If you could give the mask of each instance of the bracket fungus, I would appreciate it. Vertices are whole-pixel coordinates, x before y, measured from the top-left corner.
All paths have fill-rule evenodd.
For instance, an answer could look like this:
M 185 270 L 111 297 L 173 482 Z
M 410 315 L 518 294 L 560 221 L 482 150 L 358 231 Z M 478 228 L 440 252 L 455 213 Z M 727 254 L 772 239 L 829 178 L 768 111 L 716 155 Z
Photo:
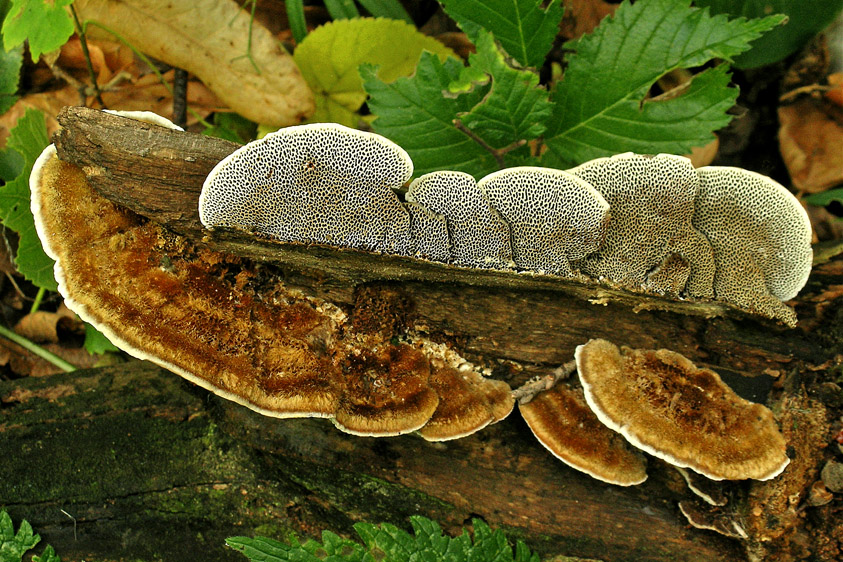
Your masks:
M 568 465 L 597 479 L 612 484 L 627 486 L 640 484 L 646 480 L 646 462 L 642 455 L 631 447 L 621 436 L 604 425 L 591 410 L 586 402 L 581 389 L 573 389 L 562 383 L 558 383 L 550 389 L 540 392 L 530 400 L 519 404 L 519 410 L 536 438 L 555 456 Z
M 403 149 L 381 136 L 333 124 L 318 123 L 284 128 L 240 148 L 217 164 L 205 181 L 199 198 L 199 213 L 202 224 L 209 229 L 220 227 L 235 228 L 289 242 L 316 243 L 396 254 L 414 254 L 410 247 L 410 216 L 393 191 L 411 178 L 413 162 Z
M 770 479 L 780 474 L 789 463 L 785 450 L 786 444 L 770 411 L 763 406 L 741 399 L 711 370 L 698 368 L 684 356 L 668 350 L 638 350 L 618 347 L 607 341 L 597 339 L 577 347 L 575 357 L 586 400 L 602 423 L 621 434 L 633 445 L 674 465 L 688 468 L 713 480 Z
M 694 226 L 704 233 L 713 247 L 716 267 L 714 290 L 716 297 L 768 316 L 795 321 L 794 312 L 781 302 L 794 298 L 807 281 L 811 268 L 813 255 L 811 245 L 812 231 L 808 215 L 797 199 L 785 188 L 770 178 L 741 168 L 721 167 L 704 167 L 697 170 L 700 180 L 700 190 L 693 219 Z
M 517 167 L 499 171 L 483 177 L 477 185 L 511 228 L 513 259 L 517 267 L 570 277 L 574 274 L 569 262 L 584 258 L 601 247 L 604 239 L 609 208 L 609 204 L 589 183 L 565 171 L 536 167 Z
M 67 305 L 130 355 L 154 362 L 223 397 L 272 417 L 328 417 L 342 430 L 358 435 L 387 436 L 422 430 L 430 423 L 427 433 L 435 441 L 462 436 L 507 416 L 514 403 L 506 383 L 462 373 L 453 389 L 454 377 L 441 376 L 439 365 L 448 365 L 435 351 L 422 352 L 416 345 L 397 339 L 372 336 L 355 330 L 346 313 L 330 303 L 287 287 L 282 280 L 240 258 L 207 250 L 113 203 L 92 190 L 82 169 L 59 159 L 55 146 L 51 144 L 36 161 L 30 177 L 31 206 L 41 244 L 55 261 L 55 275 Z M 409 164 L 397 156 L 388 172 L 372 172 L 390 178 L 379 186 L 385 190 L 410 171 Z M 338 141 L 395 157 L 400 154 L 366 138 L 340 136 Z M 380 223 L 366 240 L 388 241 L 386 223 Z M 205 198 L 205 211 L 214 210 L 221 200 Z
M 702 234 L 694 228 L 691 221 L 700 180 L 688 158 L 664 154 L 650 156 L 627 153 L 606 158 L 598 158 L 571 169 L 570 173 L 589 182 L 609 203 L 611 217 L 603 246 L 594 254 L 583 259 L 578 265 L 586 273 L 596 277 L 604 277 L 626 285 L 637 286 L 648 285 L 651 289 L 663 292 L 674 292 L 676 285 L 674 280 L 648 278 L 648 273 L 659 267 L 662 275 L 673 272 L 687 279 L 687 292 L 694 297 L 713 297 L 712 287 L 714 272 L 714 264 L 711 246 Z M 673 254 L 683 256 L 688 268 L 677 267 Z M 668 260 L 674 261 L 671 269 L 661 267 Z
M 506 269 L 513 265 L 509 226 L 492 207 L 472 176 L 461 172 L 441 171 L 426 174 L 416 179 L 410 184 L 406 197 L 407 201 L 424 207 L 433 212 L 445 217 L 450 242 L 451 258 L 456 264 L 472 267 Z

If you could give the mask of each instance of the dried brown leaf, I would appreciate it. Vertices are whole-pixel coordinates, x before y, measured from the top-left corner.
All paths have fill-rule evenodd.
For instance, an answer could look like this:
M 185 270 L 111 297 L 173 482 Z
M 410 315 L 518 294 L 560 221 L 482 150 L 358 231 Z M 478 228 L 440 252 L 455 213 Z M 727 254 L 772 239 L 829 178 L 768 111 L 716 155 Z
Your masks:
M 820 192 L 843 182 L 843 152 L 840 148 L 843 144 L 843 120 L 834 107 L 812 98 L 803 98 L 792 104 L 780 107 L 778 111 L 780 124 L 779 143 L 782 157 L 789 171 L 793 183 L 799 190 L 810 193 Z
M 565 11 L 560 30 L 566 39 L 576 39 L 585 34 L 592 32 L 604 17 L 614 13 L 620 4 L 613 4 L 600 0 L 563 0 Z
M 266 28 L 255 21 L 251 28 L 251 56 L 260 72 L 254 68 L 249 58 L 250 15 L 232 0 L 196 0 L 192 2 L 173 2 L 166 0 L 77 0 L 74 5 L 82 20 L 98 22 L 118 33 L 135 47 L 146 54 L 176 67 L 183 68 L 196 75 L 227 104 L 235 111 L 254 121 L 279 127 L 299 123 L 315 110 L 313 96 L 292 58 Z M 102 38 L 103 30 L 89 24 L 89 33 Z

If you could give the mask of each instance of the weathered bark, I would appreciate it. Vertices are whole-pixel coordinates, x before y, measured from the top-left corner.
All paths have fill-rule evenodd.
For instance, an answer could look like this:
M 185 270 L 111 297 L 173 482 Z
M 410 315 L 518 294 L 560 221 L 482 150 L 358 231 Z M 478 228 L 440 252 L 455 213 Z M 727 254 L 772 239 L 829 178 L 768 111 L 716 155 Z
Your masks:
M 389 521 L 406 526 L 406 515 L 417 513 L 435 518 L 452 530 L 475 514 L 523 539 L 544 555 L 565 554 L 613 560 L 740 560 L 743 546 L 710 532 L 689 529 L 675 503 L 687 494 L 678 475 L 658 461 L 650 461 L 650 481 L 631 490 L 603 484 L 565 467 L 539 446 L 517 414 L 471 437 L 436 446 L 411 436 L 379 440 L 348 437 L 323 420 L 269 420 L 218 399 L 204 402 L 205 393 L 153 368 L 128 367 L 1 384 L 0 398 L 12 406 L 0 410 L 4 461 L 0 482 L 0 502 L 41 526 L 42 535 L 70 559 L 150 557 L 153 550 L 166 559 L 185 559 L 178 544 L 209 550 L 228 534 L 292 530 L 313 534 L 323 527 L 347 533 L 356 520 Z M 802 387 L 839 363 L 843 340 L 843 261 L 838 258 L 817 268 L 796 303 L 801 323 L 794 330 L 709 302 L 679 302 L 545 277 L 476 271 L 352 251 L 258 242 L 233 232 L 208 233 L 199 226 L 195 201 L 207 171 L 237 146 L 221 140 L 165 130 L 74 107 L 62 113 L 57 145 L 60 157 L 83 168 L 93 186 L 107 197 L 210 246 L 272 263 L 288 284 L 353 311 L 360 287 L 399 289 L 412 304 L 411 326 L 453 344 L 470 360 L 496 367 L 495 374 L 515 385 L 571 359 L 575 347 L 595 336 L 641 348 L 667 347 L 719 372 L 745 395 L 767 396 L 774 375 L 782 376 L 774 397 L 790 427 L 783 428 L 793 447 L 791 467 L 778 479 L 765 483 L 732 485 L 735 504 L 749 514 L 747 523 L 759 541 L 769 531 L 782 541 L 800 531 L 800 519 L 774 501 L 784 489 L 802 499 L 816 475 L 828 429 L 825 409 L 802 394 Z M 59 506 L 80 520 L 80 541 L 75 543 Z M 777 518 L 766 531 L 757 521 Z

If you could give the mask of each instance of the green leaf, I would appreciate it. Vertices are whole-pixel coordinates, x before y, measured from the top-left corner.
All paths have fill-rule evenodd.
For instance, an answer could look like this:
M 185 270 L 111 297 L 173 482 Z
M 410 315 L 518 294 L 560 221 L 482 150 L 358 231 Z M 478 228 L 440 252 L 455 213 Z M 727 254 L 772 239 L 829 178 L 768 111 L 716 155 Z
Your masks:
M 0 51 L 0 114 L 4 113 L 17 101 L 18 97 L 16 96 L 23 58 L 23 50 L 21 46 L 7 51 Z
M 838 188 L 827 191 L 810 195 L 804 198 L 805 202 L 815 206 L 826 206 L 836 201 L 843 204 L 843 188 Z
M 309 539 L 302 545 L 295 539 L 288 545 L 272 539 L 261 537 L 250 538 L 246 537 L 234 537 L 226 539 L 226 545 L 242 553 L 253 562 L 364 562 L 365 550 L 357 543 L 337 536 L 327 530 L 323 534 L 323 544 Z
M 19 236 L 19 243 L 15 261 L 18 270 L 37 286 L 53 291 L 58 288 L 53 275 L 53 260 L 46 255 L 36 232 L 30 206 L 29 176 L 34 163 L 48 143 L 44 114 L 36 110 L 28 109 L 10 132 L 7 144 L 8 148 L 19 153 L 23 160 L 23 167 L 19 175 L 0 189 L 0 217 L 6 227 L 17 232 Z
M 505 51 L 523 66 L 541 67 L 549 51 L 556 36 L 563 13 L 563 8 L 559 0 L 551 0 L 544 9 L 542 0 L 439 0 L 443 8 L 476 45 L 483 30 L 492 33 L 501 44 Z
M 359 16 L 359 12 L 354 4 L 353 0 L 325 0 L 324 4 L 332 19 L 336 20 L 358 18 Z
M 843 0 L 695 0 L 695 5 L 710 7 L 712 13 L 753 18 L 762 17 L 771 14 L 785 14 L 789 17 L 785 24 L 772 30 L 752 43 L 751 49 L 735 58 L 735 66 L 742 68 L 753 68 L 779 61 L 807 44 L 812 38 L 831 24 L 843 8 Z
M 12 0 L 12 5 L 2 25 L 2 31 L 4 46 L 7 51 L 22 44 L 28 39 L 32 60 L 37 62 L 41 54 L 58 49 L 67 41 L 74 31 L 74 26 L 71 18 L 65 9 L 73 0 L 53 0 L 49 2 L 45 0 Z
M 300 44 L 308 34 L 303 4 L 303 0 L 285 0 L 285 6 L 290 28 L 296 43 Z
M 612 17 L 604 19 L 594 32 L 568 44 L 576 53 L 568 57 L 568 66 L 552 97 L 555 107 L 545 139 L 547 150 L 543 158 L 543 165 L 563 168 L 595 158 L 631 150 L 645 153 L 668 152 L 682 154 L 711 141 L 713 131 L 725 125 L 730 119 L 726 112 L 736 99 L 737 91 L 728 87 L 728 76 L 725 66 L 716 67 L 696 75 L 686 89 L 677 94 L 645 101 L 648 91 L 658 78 L 675 69 L 697 67 L 715 58 L 728 60 L 749 48 L 749 43 L 782 21 L 782 16 L 773 16 L 760 20 L 728 19 L 724 16 L 709 16 L 706 10 L 690 8 L 688 0 L 642 0 L 632 5 L 624 2 Z
M 551 114 L 552 110 L 547 91 L 540 87 L 538 75 L 530 71 L 513 68 L 507 61 L 503 52 L 498 47 L 490 33 L 480 33 L 477 42 L 477 52 L 469 55 L 469 67 L 462 72 L 460 79 L 456 84 L 458 90 L 467 91 L 467 83 L 483 85 L 491 82 L 491 86 L 483 100 L 469 111 L 458 116 L 464 125 L 493 148 L 500 149 L 520 140 L 532 140 L 541 135 L 546 128 L 545 122 Z
M 52 546 L 48 545 L 43 552 L 41 556 L 36 555 L 32 557 L 32 562 L 61 562 L 61 558 L 55 553 Z
M 391 83 L 384 82 L 376 76 L 376 68 L 370 65 L 362 65 L 359 72 L 363 78 L 365 90 L 369 93 L 368 107 L 377 118 L 372 123 L 373 129 L 403 147 L 413 159 L 416 176 L 433 171 L 445 169 L 462 171 L 479 177 L 497 166 L 492 155 L 454 125 L 458 113 L 466 113 L 482 100 L 487 88 L 475 88 L 473 92 L 446 99 L 442 94 L 452 82 L 458 79 L 463 68 L 462 63 L 450 57 L 443 62 L 430 53 L 423 53 L 413 76 L 408 78 L 400 78 Z
M 359 2 L 373 17 L 381 17 L 405 21 L 410 24 L 414 23 L 412 19 L 398 0 L 359 0 Z
M 206 128 L 201 134 L 213 137 L 220 138 L 241 144 L 245 144 L 255 139 L 257 132 L 257 124 L 235 113 L 215 113 L 213 117 L 213 126 Z
M 120 351 L 108 338 L 91 325 L 85 322 L 85 334 L 84 347 L 89 354 L 101 355 L 107 352 L 116 352 Z
M 423 50 L 435 53 L 443 59 L 454 53 L 433 38 L 423 35 L 412 26 L 402 21 L 379 18 L 359 18 L 332 22 L 317 28 L 299 45 L 294 54 L 295 61 L 316 96 L 316 111 L 310 120 L 314 122 L 336 122 L 352 127 L 357 127 L 359 117 L 356 113 L 367 98 L 357 68 L 364 63 L 379 65 L 378 76 L 387 82 L 412 73 Z
M 11 518 L 5 510 L 0 510 L 0 562 L 20 562 L 25 553 L 36 546 L 40 540 L 40 536 L 34 533 L 30 524 L 25 520 L 22 521 L 17 533 L 15 533 Z

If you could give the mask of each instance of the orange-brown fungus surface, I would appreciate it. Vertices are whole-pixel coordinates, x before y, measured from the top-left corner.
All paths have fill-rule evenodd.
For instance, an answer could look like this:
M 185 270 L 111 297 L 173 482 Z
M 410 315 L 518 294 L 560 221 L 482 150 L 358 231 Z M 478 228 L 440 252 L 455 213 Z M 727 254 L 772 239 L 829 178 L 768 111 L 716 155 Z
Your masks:
M 520 412 L 537 439 L 555 456 L 570 466 L 605 482 L 625 486 L 639 484 L 646 480 L 646 462 L 642 455 L 631 447 L 621 436 L 601 423 L 586 403 L 581 389 L 575 389 L 561 383 L 548 390 L 541 392 L 528 402 L 519 405 Z
M 430 359 L 410 345 L 377 340 L 371 342 L 353 330 L 343 334 L 345 314 L 334 306 L 286 289 L 281 283 L 253 270 L 237 258 L 202 249 L 131 212 L 119 208 L 91 189 L 82 170 L 58 159 L 52 146 L 43 154 L 33 174 L 33 206 L 40 235 L 49 254 L 57 260 L 56 278 L 69 306 L 130 354 L 151 360 L 224 397 L 272 417 L 331 416 L 342 430 L 367 435 L 394 435 L 420 429 L 447 400 L 451 392 L 431 377 Z
M 509 385 L 503 382 L 484 378 L 474 371 L 463 371 L 444 366 L 435 370 L 431 377 L 431 384 L 440 396 L 445 397 L 440 402 L 430 421 L 419 431 L 426 440 L 440 441 L 458 438 L 468 435 L 504 418 L 510 413 L 514 405 L 514 400 Z
M 577 366 L 587 402 L 603 423 L 622 434 L 634 445 L 673 464 L 691 469 L 713 479 L 769 479 L 779 474 L 789 462 L 785 452 L 786 444 L 770 411 L 766 407 L 741 399 L 711 370 L 698 368 L 684 356 L 668 350 L 638 350 L 618 347 L 606 340 L 593 340 L 576 350 Z

